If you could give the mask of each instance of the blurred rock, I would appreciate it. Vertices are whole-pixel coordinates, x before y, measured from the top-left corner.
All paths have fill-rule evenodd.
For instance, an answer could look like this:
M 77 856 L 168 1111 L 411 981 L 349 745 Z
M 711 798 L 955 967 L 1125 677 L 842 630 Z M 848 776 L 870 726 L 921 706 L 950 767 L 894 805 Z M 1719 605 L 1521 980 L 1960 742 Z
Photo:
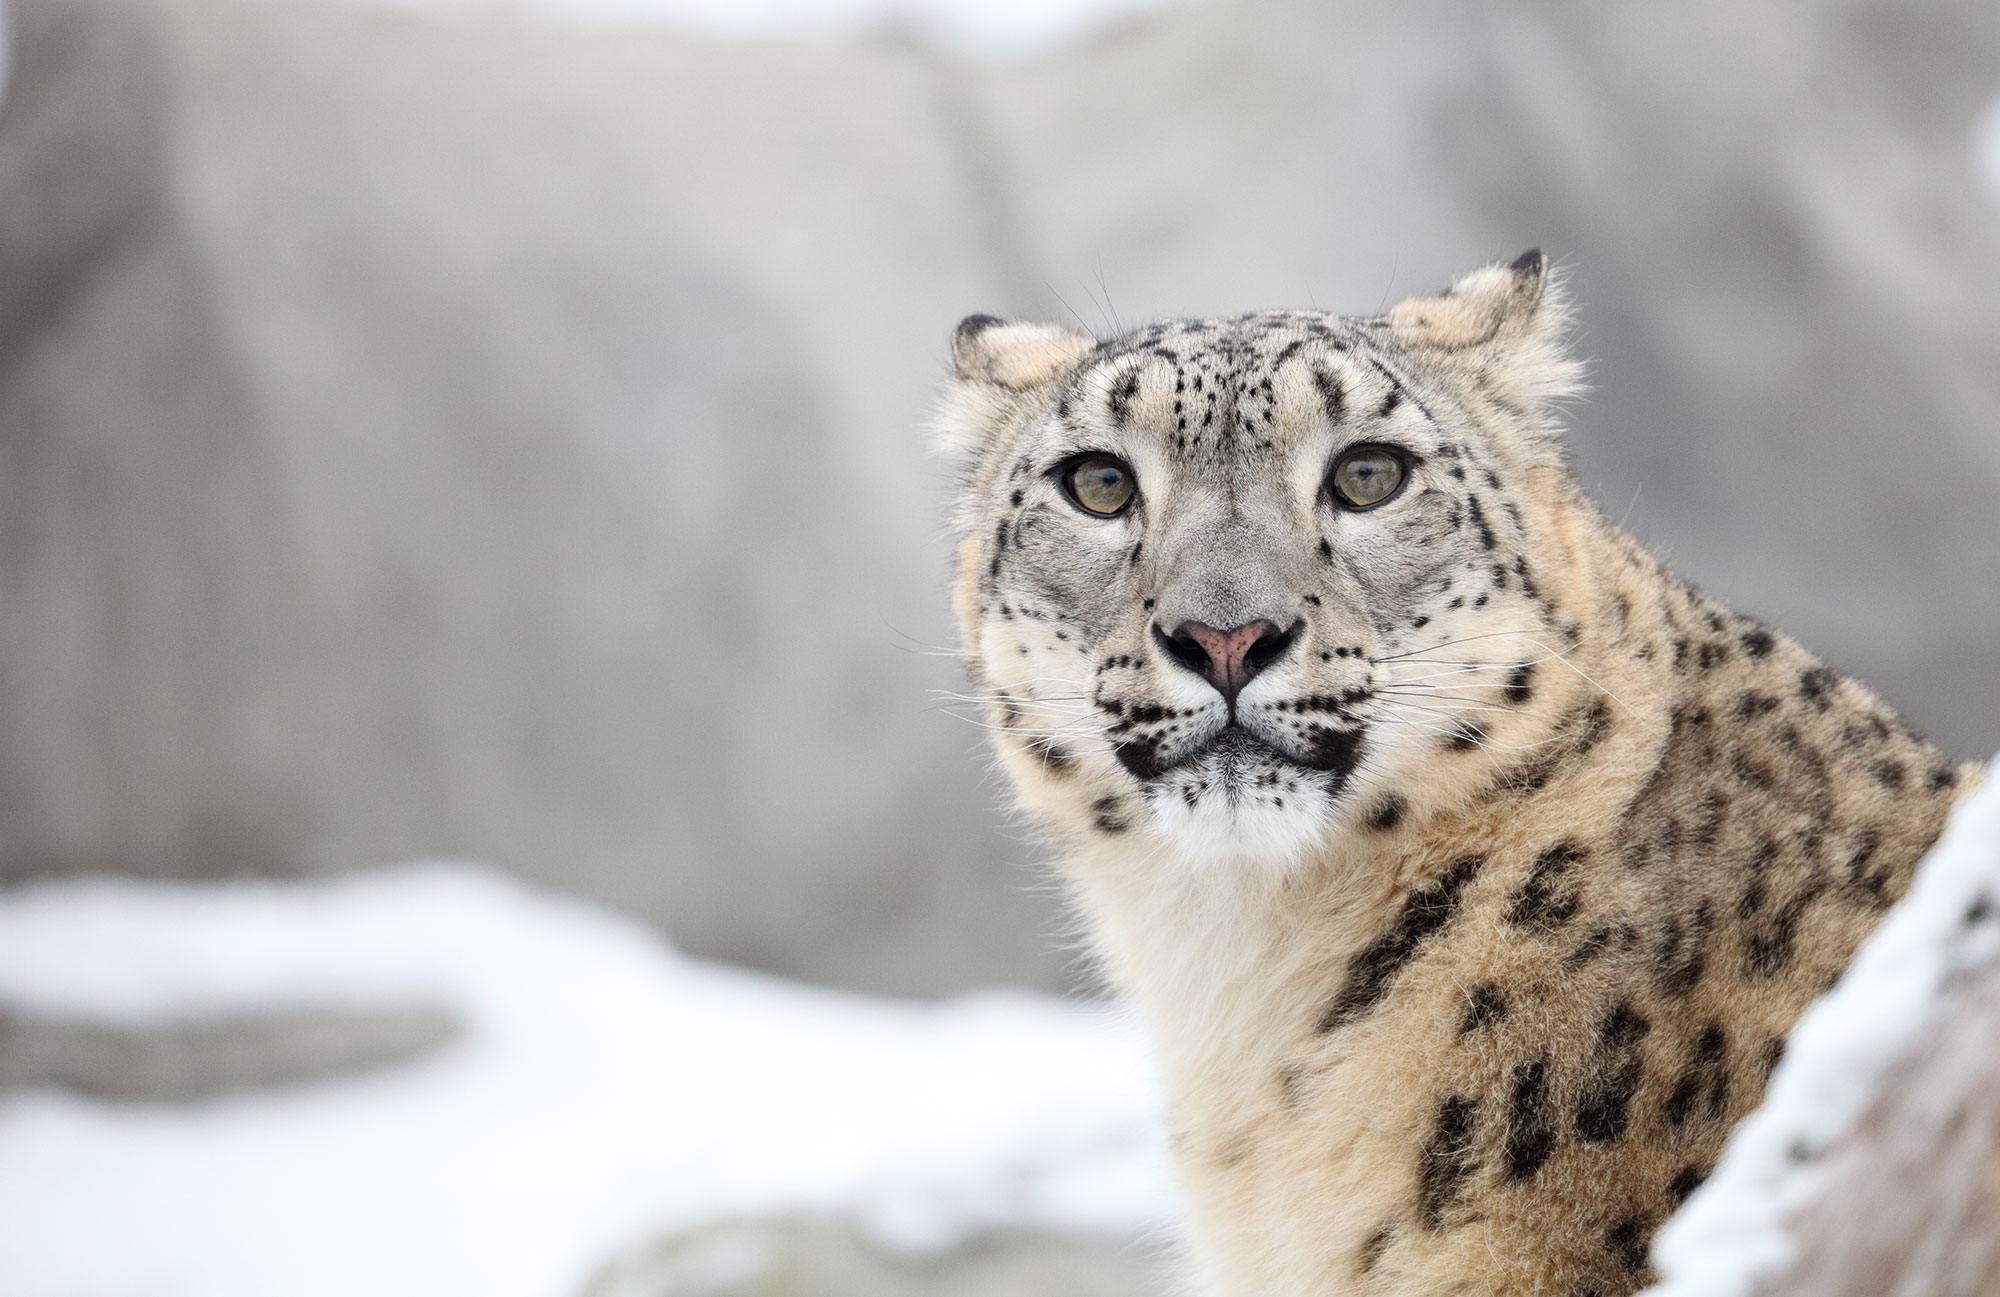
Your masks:
M 1572 442 L 1583 483 L 1692 581 L 1792 631 L 1965 756 L 2000 741 L 2000 215 L 1973 180 L 1967 134 L 2000 73 L 2000 9 L 1983 0 L 1703 2 L 1656 13 L 1573 1 L 1182 4 L 1037 62 L 975 67 L 905 43 L 746 42 L 486 19 L 445 22 L 319 0 L 33 0 L 19 9 L 18 77 L 0 131 L 0 393 L 0 872 L 321 873 L 411 856 L 475 856 L 649 917 L 690 952 L 879 991 L 940 992 L 995 982 L 1063 984 L 1059 917 L 997 805 L 976 729 L 936 710 L 928 691 L 959 687 L 945 602 L 944 490 L 920 445 L 950 326 L 972 309 L 1117 321 L 1285 304 L 1365 311 L 1536 243 L 1571 267 L 1598 394 L 1575 413 Z
M 710 1225 L 660 1240 L 613 1262 L 586 1287 L 581 1297 L 1023 1297 L 1155 1297 L 1168 1291 L 1160 1258 L 1132 1249 L 1090 1244 L 1055 1235 L 1017 1234 L 979 1238 L 945 1254 L 919 1258 L 884 1252 L 850 1226 L 824 1219 L 734 1221 Z
M 241 1090 L 294 1085 L 343 1078 L 416 1059 L 458 1038 L 460 1026 L 449 1012 L 433 1006 L 413 1005 L 373 1008 L 301 1008 L 289 1012 L 249 1014 L 139 1026 L 67 1020 L 0 1011 L 0 1098 L 13 1090 L 59 1088 L 96 1099 L 153 1103 L 185 1103 L 221 1098 Z
M 1952 989 L 1944 1013 L 1948 1027 L 1889 1078 L 1869 1110 L 1840 1144 L 1826 1154 L 1817 1198 L 1799 1208 L 1791 1231 L 1796 1257 L 1780 1276 L 1758 1287 L 1759 1297 L 1873 1297 L 1877 1294 L 2000 1294 L 2000 1083 L 2000 965 L 1991 965 Z

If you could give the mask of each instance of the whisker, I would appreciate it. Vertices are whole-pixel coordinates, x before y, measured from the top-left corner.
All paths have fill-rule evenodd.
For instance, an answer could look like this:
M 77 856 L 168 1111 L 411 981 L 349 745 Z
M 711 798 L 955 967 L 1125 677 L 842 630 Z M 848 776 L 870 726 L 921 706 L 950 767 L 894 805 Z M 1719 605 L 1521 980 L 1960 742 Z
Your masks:
M 1422 653 L 1429 653 L 1456 645 L 1498 637 L 1513 636 L 1527 637 L 1539 633 L 1535 628 L 1524 630 L 1509 630 L 1488 632 L 1445 641 L 1401 654 L 1387 655 L 1371 659 L 1376 662 L 1394 661 L 1415 656 Z

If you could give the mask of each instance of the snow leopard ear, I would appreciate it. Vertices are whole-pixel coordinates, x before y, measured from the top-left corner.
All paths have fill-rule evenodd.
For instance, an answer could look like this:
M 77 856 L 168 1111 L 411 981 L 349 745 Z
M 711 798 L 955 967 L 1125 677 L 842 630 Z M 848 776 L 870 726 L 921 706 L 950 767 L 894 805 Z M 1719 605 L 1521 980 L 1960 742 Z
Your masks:
M 1005 322 L 988 315 L 972 315 L 954 329 L 952 347 L 956 381 L 949 384 L 933 424 L 935 447 L 962 466 L 978 462 L 997 438 L 1047 396 L 1044 389 L 1071 374 L 1096 347 L 1095 340 L 1059 326 Z
M 1023 391 L 1046 384 L 1069 373 L 1097 345 L 1093 339 L 1060 326 L 1023 323 L 1007 323 L 989 315 L 971 315 L 961 321 L 953 332 L 952 347 L 956 375 L 960 381 L 992 384 L 1014 391 Z
M 1405 301 L 1390 310 L 1387 319 L 1397 340 L 1414 349 L 1457 354 L 1477 366 L 1498 392 L 1530 408 L 1581 390 L 1581 366 L 1569 353 L 1566 339 L 1570 317 L 1567 299 L 1543 252 L 1533 248 L 1505 266 L 1491 265 L 1464 275 L 1440 296 Z

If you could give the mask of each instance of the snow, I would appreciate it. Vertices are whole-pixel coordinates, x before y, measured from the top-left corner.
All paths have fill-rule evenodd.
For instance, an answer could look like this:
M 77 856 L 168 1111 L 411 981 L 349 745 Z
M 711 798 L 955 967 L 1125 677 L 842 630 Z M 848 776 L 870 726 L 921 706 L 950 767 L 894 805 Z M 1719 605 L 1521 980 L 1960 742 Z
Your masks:
M 16 1011 L 143 1026 L 239 1011 L 303 1006 L 446 1005 L 465 1025 L 460 1039 L 432 1055 L 357 1077 L 182 1106 L 111 1105 L 48 1090 L 0 1101 L 0 1293 L 105 1297 L 399 1296 L 554 1297 L 571 1293 L 612 1254 L 672 1226 L 741 1213 L 836 1212 L 901 1248 L 939 1248 L 979 1230 L 1023 1226 L 1130 1239 L 1169 1226 L 1174 1214 L 1150 1068 L 1134 1028 L 1108 1011 L 1022 993 L 992 993 L 934 1006 L 822 990 L 681 958 L 640 925 L 576 901 L 539 895 L 487 869 L 432 863 L 328 882 L 175 885 L 106 880 L 44 882 L 0 897 L 0 1003 Z
M 1976 120 L 1972 134 L 1972 152 L 1975 175 L 1983 190 L 1996 204 L 2000 204 L 2000 94 L 1996 94 Z
M 370 0 L 376 3 L 439 17 L 504 16 L 539 21 L 595 25 L 676 27 L 728 38 L 821 37 L 902 31 L 959 55 L 978 58 L 1008 58 L 1042 53 L 1079 40 L 1129 17 L 1163 7 L 1171 0 Z
M 1884 1077 L 1936 1028 L 1941 993 L 1951 978 L 2000 956 L 2000 777 L 1991 776 L 1955 809 L 1940 840 L 1924 858 L 1908 894 L 1864 945 L 1838 985 L 1808 1010 L 1794 1029 L 1763 1103 L 1736 1129 L 1712 1178 L 1659 1234 L 1652 1259 L 1664 1278 L 1646 1297 L 1749 1297 L 1763 1280 L 1783 1271 L 1794 1255 L 1784 1224 L 1818 1192 L 1818 1157 L 1855 1124 Z

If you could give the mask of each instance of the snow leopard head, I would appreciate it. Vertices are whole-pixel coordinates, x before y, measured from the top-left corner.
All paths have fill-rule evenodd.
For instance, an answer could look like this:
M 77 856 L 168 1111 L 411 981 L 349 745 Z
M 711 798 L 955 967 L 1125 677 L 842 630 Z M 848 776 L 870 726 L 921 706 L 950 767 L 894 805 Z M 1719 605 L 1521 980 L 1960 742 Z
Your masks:
M 1289 311 L 1164 322 L 1101 341 L 1059 328 L 970 316 L 953 335 L 955 373 L 938 423 L 941 443 L 960 468 L 957 607 L 976 698 L 1027 804 L 1051 824 L 1071 832 L 1162 837 L 1193 855 L 1291 856 L 1343 825 L 1401 816 L 1425 776 L 1477 747 L 1534 694 L 1536 669 L 1576 633 L 1557 589 L 1562 544 L 1554 503 L 1574 493 L 1550 429 L 1550 402 L 1576 390 L 1577 368 L 1562 346 L 1565 313 L 1540 252 L 1468 274 L 1445 292 L 1366 319 Z

